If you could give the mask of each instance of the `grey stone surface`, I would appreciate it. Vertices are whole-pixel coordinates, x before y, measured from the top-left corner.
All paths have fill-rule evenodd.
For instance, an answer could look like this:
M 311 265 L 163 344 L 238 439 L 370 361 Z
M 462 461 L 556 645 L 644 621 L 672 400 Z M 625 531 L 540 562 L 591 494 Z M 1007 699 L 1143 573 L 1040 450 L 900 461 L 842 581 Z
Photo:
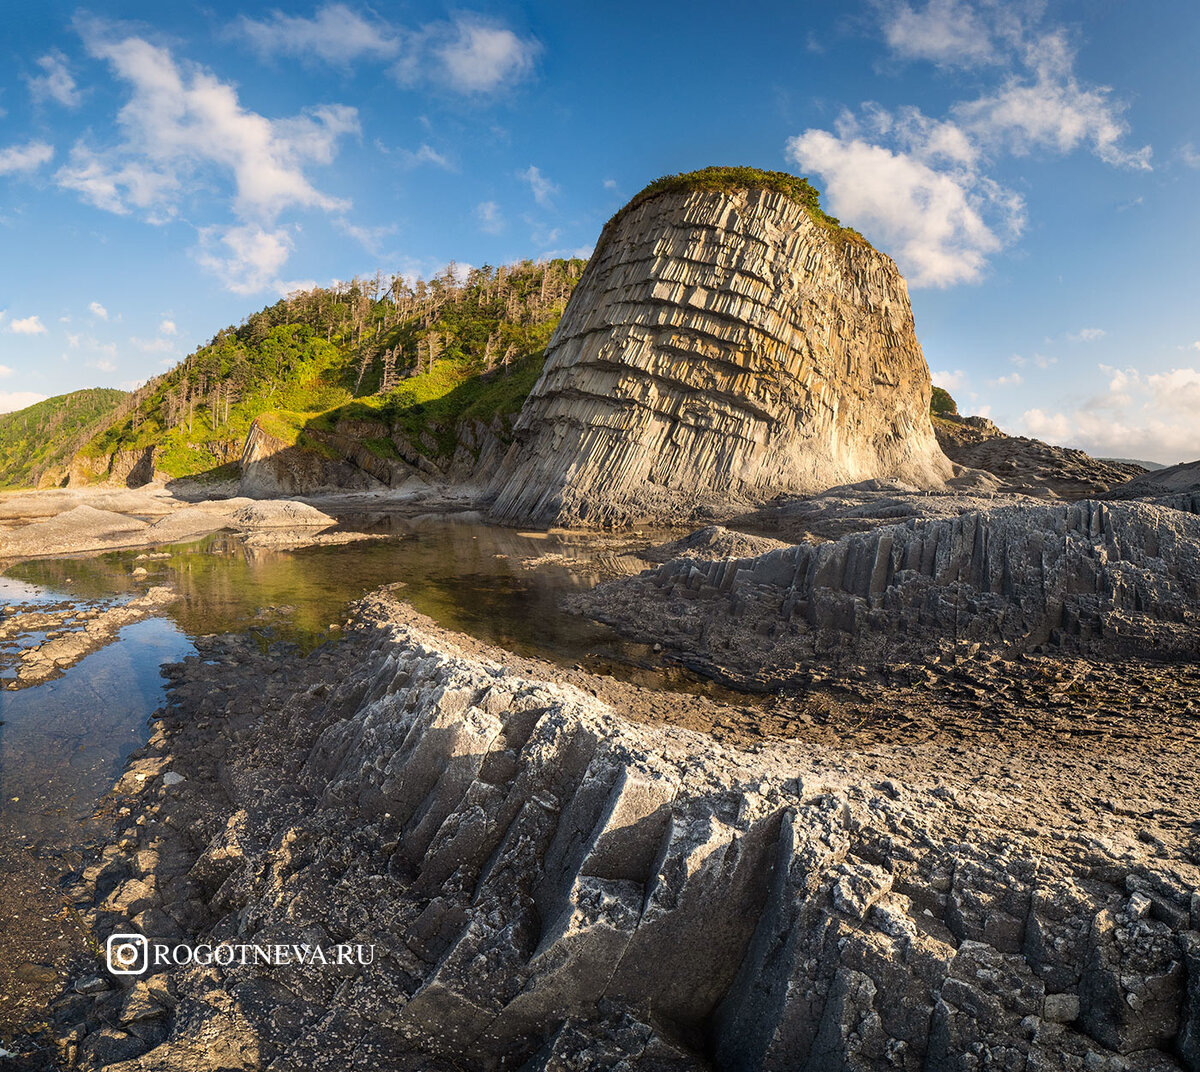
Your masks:
M 114 1005 L 78 1045 L 84 1067 L 149 1070 L 286 1069 L 749 1069 L 1169 1069 L 1195 1066 L 1197 964 L 1189 905 L 1200 872 L 1170 846 L 1064 824 L 1029 800 L 935 777 L 872 779 L 851 759 L 778 742 L 745 752 L 683 729 L 635 724 L 584 690 L 521 675 L 415 622 L 388 625 L 385 605 L 378 626 L 353 640 L 352 659 L 331 650 L 271 675 L 216 739 L 192 727 L 185 699 L 168 709 L 149 749 L 120 787 L 133 795 L 132 848 L 115 852 L 131 876 L 91 902 L 98 928 L 116 924 L 115 909 L 134 910 L 129 894 L 154 898 L 196 940 L 371 943 L 375 962 L 358 972 L 245 967 L 175 969 L 135 991 L 97 997 Z M 225 676 L 244 682 L 253 651 L 215 649 L 176 673 L 178 696 Z M 195 769 L 174 798 L 159 798 L 136 776 L 158 754 Z M 104 1025 L 127 1019 L 128 1035 Z

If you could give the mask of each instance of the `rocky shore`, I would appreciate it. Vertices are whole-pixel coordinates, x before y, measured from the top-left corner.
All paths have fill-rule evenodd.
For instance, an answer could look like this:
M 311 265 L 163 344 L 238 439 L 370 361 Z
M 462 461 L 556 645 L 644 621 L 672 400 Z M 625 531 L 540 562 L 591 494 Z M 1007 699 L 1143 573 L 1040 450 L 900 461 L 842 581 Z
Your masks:
M 860 713 L 844 687 L 819 684 L 760 708 L 684 696 L 671 703 L 675 724 L 661 719 L 662 695 L 504 653 L 442 630 L 384 593 L 360 603 L 346 640 L 301 659 L 236 638 L 217 639 L 170 672 L 171 690 L 149 745 L 135 757 L 110 801 L 117 822 L 108 845 L 82 872 L 73 901 L 97 937 L 129 929 L 166 941 L 373 946 L 371 964 L 327 970 L 289 966 L 174 967 L 122 982 L 84 963 L 53 1016 L 61 1053 L 91 1070 L 264 1068 L 523 1069 L 1175 1069 L 1200 1063 L 1200 999 L 1196 723 L 1186 709 L 1158 712 L 1153 701 L 1104 740 L 1045 730 L 1056 721 L 1087 731 L 1093 716 L 1066 680 L 1030 688 L 1025 733 L 962 732 L 961 706 L 973 701 L 982 720 L 993 705 L 968 691 L 893 685 Z M 887 738 L 888 714 L 909 711 L 942 733 Z

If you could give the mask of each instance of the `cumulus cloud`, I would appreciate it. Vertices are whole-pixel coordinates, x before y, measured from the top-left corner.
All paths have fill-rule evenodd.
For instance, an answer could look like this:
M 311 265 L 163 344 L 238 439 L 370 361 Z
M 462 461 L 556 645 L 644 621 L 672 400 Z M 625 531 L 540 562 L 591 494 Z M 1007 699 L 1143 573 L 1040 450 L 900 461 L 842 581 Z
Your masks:
M 951 392 L 964 388 L 967 383 L 967 374 L 962 370 L 954 370 L 952 371 L 931 371 L 931 378 L 934 385 Z
M 1200 370 L 1189 366 L 1148 374 L 1136 368 L 1122 368 L 1100 365 L 1099 370 L 1106 381 L 1102 390 L 1076 404 L 1054 408 L 1037 408 L 1026 411 L 1020 422 L 1020 430 L 1034 437 L 1070 446 L 1077 446 L 1099 456 L 1132 457 L 1169 464 L 1200 459 L 1200 426 L 1194 416 L 1200 406 Z
M 200 230 L 200 245 L 194 256 L 200 265 L 220 277 L 227 289 L 238 294 L 252 294 L 269 288 L 283 293 L 285 285 L 279 281 L 279 273 L 293 249 L 293 241 L 285 229 L 268 230 L 252 224 L 227 228 L 209 227 Z
M 410 168 L 419 166 L 423 164 L 429 164 L 447 170 L 455 170 L 448 158 L 427 144 L 423 144 L 416 150 L 400 150 L 400 158 L 403 165 Z
M 342 232 L 359 242 L 367 252 L 377 257 L 383 257 L 383 242 L 387 237 L 396 233 L 397 228 L 395 224 L 372 227 L 367 227 L 354 224 L 344 218 L 336 220 L 336 225 Z
M 177 327 L 174 321 L 170 319 L 163 319 L 159 326 L 159 334 L 166 336 L 175 336 L 177 333 Z
M 7 413 L 22 409 L 44 400 L 47 396 L 33 392 L 6 392 L 0 391 L 0 413 Z
M 6 378 L 11 375 L 13 371 L 10 367 L 0 364 L 0 378 Z
M 1074 71 L 1075 56 L 1062 30 L 1037 28 L 1036 7 L 989 0 L 929 0 L 921 6 L 901 3 L 883 11 L 884 36 L 897 58 L 971 67 L 993 84 L 975 97 L 952 104 L 943 117 L 931 117 L 914 107 L 888 110 L 868 101 L 855 113 L 843 112 L 831 131 L 812 128 L 788 140 L 787 154 L 801 169 L 821 176 L 830 208 L 894 252 L 915 286 L 946 286 L 981 280 L 991 257 L 1020 236 L 1026 223 L 1024 199 L 988 175 L 998 158 L 1038 152 L 1061 155 L 1085 148 L 1109 165 L 1149 170 L 1151 148 L 1126 148 L 1122 143 L 1130 129 L 1110 88 L 1082 83 Z
M 331 163 L 341 137 L 360 131 L 356 109 L 342 105 L 322 105 L 294 118 L 272 120 L 242 107 L 234 87 L 195 64 L 179 61 L 167 50 L 138 37 L 113 36 L 105 24 L 90 21 L 82 26 L 89 53 L 108 62 L 116 75 L 130 86 L 131 96 L 116 117 L 124 139 L 113 147 L 97 149 L 81 141 L 72 148 L 69 162 L 55 174 L 58 183 L 100 208 L 122 215 L 138 208 L 157 223 L 176 214 L 180 197 L 192 178 L 216 174 L 233 179 L 233 209 L 243 219 L 271 220 L 283 210 L 293 207 L 343 211 L 347 203 L 317 190 L 305 174 L 306 165 Z
M 81 99 L 76 83 L 68 67 L 66 58 L 62 53 L 55 51 L 38 58 L 37 63 L 43 74 L 27 77 L 30 92 L 35 102 L 53 101 L 65 107 L 72 108 L 79 106 Z
M 916 152 L 896 151 L 854 136 L 811 130 L 788 141 L 788 153 L 801 169 L 820 174 L 825 182 L 829 207 L 841 218 L 851 220 L 893 252 L 914 286 L 946 286 L 980 279 L 989 255 L 1003 248 L 1002 233 L 1019 234 L 1024 222 L 1023 202 L 964 168 L 941 170 Z
M 930 0 L 923 9 L 915 9 L 907 3 L 897 4 L 884 14 L 884 36 L 890 48 L 899 57 L 912 60 L 926 60 L 949 66 L 965 66 L 994 62 L 996 58 L 990 28 L 984 18 L 970 5 L 954 0 Z
M 130 343 L 144 352 L 151 353 L 176 353 L 176 345 L 171 339 L 160 336 L 149 340 L 136 337 L 130 337 Z
M 33 315 L 25 318 L 12 320 L 8 327 L 10 333 L 32 335 L 46 333 L 47 329 L 42 323 L 38 315 Z
M 12 174 L 22 172 L 32 172 L 52 159 L 55 151 L 53 146 L 45 142 L 34 140 L 21 145 L 13 145 L 0 150 L 0 175 Z
M 288 15 L 276 10 L 267 19 L 255 20 L 243 15 L 233 26 L 231 35 L 249 44 L 263 58 L 278 55 L 289 55 L 303 60 L 317 59 L 336 66 L 345 66 L 356 60 L 386 60 L 396 56 L 400 48 L 400 39 L 395 30 L 383 21 L 361 15 L 343 4 L 330 4 L 318 9 L 312 18 Z
M 1019 386 L 1024 382 L 1023 378 L 1019 372 L 1013 372 L 1013 373 L 987 381 L 988 388 L 995 388 Z
M 531 165 L 526 169 L 518 173 L 517 177 L 529 184 L 535 200 L 539 205 L 548 206 L 553 196 L 559 192 L 559 187 L 543 175 L 538 167 Z
M 487 234 L 498 235 L 505 229 L 506 224 L 498 204 L 494 201 L 486 201 L 478 204 L 473 212 L 479 222 L 480 230 Z
M 108 320 L 108 311 L 101 303 L 94 301 L 89 304 L 89 311 L 95 316 L 104 320 Z
M 1065 336 L 1066 340 L 1073 343 L 1089 342 L 1098 340 L 1102 338 L 1107 334 L 1104 329 L 1096 328 L 1084 328 L 1076 332 L 1068 332 Z
M 261 21 L 244 16 L 233 24 L 229 35 L 246 43 L 263 58 L 286 56 L 343 67 L 355 62 L 391 62 L 391 74 L 404 86 L 428 82 L 467 96 L 496 92 L 529 77 L 542 46 L 534 39 L 520 36 L 500 21 L 470 12 L 460 12 L 452 18 L 407 29 L 339 3 L 320 6 L 311 18 L 275 12 Z
M 432 50 L 440 63 L 443 80 L 454 90 L 470 94 L 491 92 L 503 85 L 518 82 L 529 75 L 540 47 L 535 40 L 521 38 L 502 25 L 476 15 L 464 14 L 454 18 L 447 40 Z

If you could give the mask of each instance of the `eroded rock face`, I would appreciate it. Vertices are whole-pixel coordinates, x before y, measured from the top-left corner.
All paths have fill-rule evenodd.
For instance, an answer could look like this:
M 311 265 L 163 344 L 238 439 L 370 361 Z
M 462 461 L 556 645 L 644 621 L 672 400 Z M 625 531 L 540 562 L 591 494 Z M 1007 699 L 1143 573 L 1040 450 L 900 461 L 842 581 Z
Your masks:
M 939 486 L 952 470 L 934 438 L 929 417 L 931 382 L 915 333 L 906 285 L 893 261 L 864 244 L 840 239 L 786 196 L 760 189 L 663 194 L 633 207 L 609 224 L 551 342 L 546 368 L 521 412 L 514 445 L 491 487 L 498 520 L 597 526 L 687 519 L 700 508 L 725 513 L 732 502 L 755 503 L 782 493 L 801 493 L 874 477 L 892 477 L 922 486 Z
M 1083 501 L 1070 505 L 1016 505 L 882 527 L 823 543 L 790 545 L 755 557 L 698 559 L 682 556 L 638 577 L 613 580 L 573 599 L 581 609 L 637 638 L 678 648 L 690 666 L 759 687 L 774 685 L 809 666 L 850 663 L 878 667 L 897 660 L 923 660 L 949 647 L 986 646 L 1011 652 L 1039 649 L 1109 657 L 1194 658 L 1200 638 L 1200 496 L 1178 496 L 1165 504 Z
M 169 731 L 136 760 L 118 789 L 133 795 L 128 849 L 111 848 L 89 873 L 99 933 L 129 928 L 204 941 L 374 944 L 371 968 L 353 973 L 242 966 L 176 969 L 148 976 L 133 990 L 75 1002 L 89 1027 L 77 1048 L 86 1069 L 142 1054 L 137 1069 L 290 1068 L 744 1070 L 1034 1068 L 1177 1069 L 1172 1053 L 1194 1063 L 1198 1016 L 1196 866 L 1166 843 L 1152 845 L 1081 814 L 1047 815 L 1034 790 L 988 791 L 921 778 L 902 783 L 782 742 L 747 754 L 687 731 L 635 725 L 586 692 L 521 676 L 408 624 L 385 629 L 358 663 L 297 664 L 262 690 L 262 710 L 233 715 L 214 748 L 169 757 Z M 165 725 L 183 731 L 220 681 L 198 666 L 190 707 L 169 711 Z M 197 761 L 203 765 L 170 785 L 168 774 Z

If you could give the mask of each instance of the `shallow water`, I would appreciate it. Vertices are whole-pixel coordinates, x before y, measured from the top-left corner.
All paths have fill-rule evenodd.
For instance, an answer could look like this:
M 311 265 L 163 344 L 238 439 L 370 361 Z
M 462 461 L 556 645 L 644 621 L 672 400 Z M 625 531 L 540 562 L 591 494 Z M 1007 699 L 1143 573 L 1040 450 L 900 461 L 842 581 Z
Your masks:
M 399 595 L 442 625 L 518 652 L 568 664 L 576 663 L 662 687 L 703 688 L 683 675 L 652 667 L 643 648 L 623 642 L 612 630 L 564 612 L 559 603 L 566 592 L 593 584 L 604 571 L 635 571 L 645 565 L 633 556 L 620 560 L 584 537 L 551 536 L 466 524 L 420 524 L 361 516 L 353 527 L 389 534 L 386 540 L 284 551 L 251 548 L 239 537 L 221 533 L 190 544 L 21 563 L 0 579 L 0 605 L 107 604 L 129 598 L 153 584 L 170 584 L 181 596 L 163 615 L 123 628 L 117 640 L 42 685 L 0 693 L 0 834 L 50 844 L 70 842 L 73 826 L 88 813 L 119 772 L 126 756 L 148 738 L 147 719 L 164 699 L 159 667 L 193 652 L 191 638 L 212 633 L 249 632 L 265 646 L 284 640 L 306 650 L 335 639 L 349 603 L 383 584 L 403 582 Z M 530 564 L 542 556 L 562 556 L 538 567 Z M 32 634 L 13 643 L 35 643 Z

